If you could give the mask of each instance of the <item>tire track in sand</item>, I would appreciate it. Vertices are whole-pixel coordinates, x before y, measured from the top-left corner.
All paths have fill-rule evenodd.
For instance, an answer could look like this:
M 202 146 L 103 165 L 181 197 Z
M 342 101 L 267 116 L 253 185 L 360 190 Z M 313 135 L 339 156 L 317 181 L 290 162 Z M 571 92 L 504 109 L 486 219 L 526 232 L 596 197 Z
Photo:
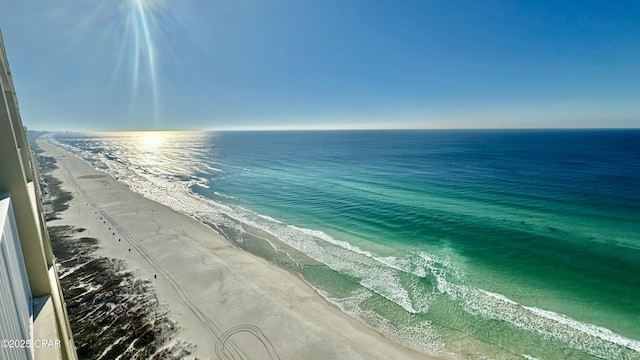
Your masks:
M 100 213 L 125 239 L 170 285 L 185 305 L 201 323 L 213 339 L 217 339 L 213 350 L 218 357 L 231 360 L 244 360 L 250 358 L 234 341 L 228 338 L 234 334 L 240 332 L 247 332 L 251 334 L 261 342 L 272 360 L 281 360 L 270 340 L 264 334 L 260 328 L 252 324 L 246 324 L 235 326 L 223 332 L 220 329 L 212 320 L 207 317 L 185 292 L 178 282 L 167 272 L 158 263 L 130 233 L 110 217 L 103 208 L 94 201 L 93 198 L 80 188 L 71 173 L 63 166 L 67 174 L 66 178 L 78 193 Z M 226 347 L 229 342 L 229 349 Z

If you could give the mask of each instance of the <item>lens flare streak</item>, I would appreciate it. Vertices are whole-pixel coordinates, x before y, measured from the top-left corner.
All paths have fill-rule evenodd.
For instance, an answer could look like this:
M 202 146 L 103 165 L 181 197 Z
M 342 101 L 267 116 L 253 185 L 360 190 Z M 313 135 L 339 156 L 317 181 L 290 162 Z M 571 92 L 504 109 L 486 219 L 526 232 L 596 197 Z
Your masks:
M 153 22 L 154 10 L 157 8 L 158 2 L 151 0 L 129 0 L 126 7 L 128 24 L 133 30 L 133 43 L 134 49 L 133 60 L 132 89 L 133 93 L 132 100 L 132 107 L 139 90 L 139 85 L 140 71 L 143 61 L 142 57 L 145 57 L 147 67 L 149 72 L 151 92 L 153 104 L 153 110 L 155 125 L 159 127 L 159 103 L 157 74 L 156 63 L 156 53 L 151 31 L 150 22 Z

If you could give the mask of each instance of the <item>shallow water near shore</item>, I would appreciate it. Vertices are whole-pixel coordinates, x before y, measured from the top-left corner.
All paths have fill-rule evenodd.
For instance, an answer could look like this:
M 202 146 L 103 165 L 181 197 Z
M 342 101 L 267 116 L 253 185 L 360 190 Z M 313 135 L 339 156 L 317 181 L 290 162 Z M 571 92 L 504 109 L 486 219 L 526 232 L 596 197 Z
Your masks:
M 567 358 L 640 359 L 640 353 L 640 224 L 640 158 L 640 130 L 522 131 L 395 131 L 102 133 L 98 134 L 57 134 L 53 138 L 66 149 L 130 186 L 133 190 L 211 225 L 240 247 L 298 273 L 330 301 L 396 341 L 426 352 L 451 352 L 467 357 L 562 359 Z

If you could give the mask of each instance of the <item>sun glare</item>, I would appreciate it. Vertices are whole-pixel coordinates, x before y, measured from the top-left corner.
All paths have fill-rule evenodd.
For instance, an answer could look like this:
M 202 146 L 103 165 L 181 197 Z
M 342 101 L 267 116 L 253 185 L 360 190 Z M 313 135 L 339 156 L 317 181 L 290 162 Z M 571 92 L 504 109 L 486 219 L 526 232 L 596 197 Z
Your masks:
M 141 7 L 144 9 L 150 10 L 154 10 L 159 8 L 163 6 L 164 2 L 163 0 L 130 0 L 131 2 L 136 3 Z
M 125 0 L 121 7 L 121 11 L 126 19 L 127 34 L 131 34 L 128 40 L 132 41 L 133 55 L 131 60 L 133 72 L 132 77 L 132 106 L 135 102 L 135 97 L 139 90 L 139 84 L 140 72 L 142 68 L 146 67 L 149 73 L 151 95 L 152 95 L 154 119 L 155 125 L 159 125 L 158 77 L 157 70 L 156 48 L 154 43 L 153 32 L 156 31 L 157 20 L 156 18 L 164 6 L 164 0 Z
M 162 145 L 166 136 L 164 134 L 156 132 L 148 132 L 141 135 L 140 142 L 140 149 L 147 153 L 153 153 L 157 152 Z

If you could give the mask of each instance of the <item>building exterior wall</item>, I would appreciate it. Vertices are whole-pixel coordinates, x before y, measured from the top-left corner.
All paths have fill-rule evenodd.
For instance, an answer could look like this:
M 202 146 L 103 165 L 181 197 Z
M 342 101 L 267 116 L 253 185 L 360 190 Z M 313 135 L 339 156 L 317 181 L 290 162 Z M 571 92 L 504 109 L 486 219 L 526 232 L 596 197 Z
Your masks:
M 36 304 L 42 304 L 35 310 L 30 307 L 29 311 L 34 315 L 30 321 L 33 327 L 30 336 L 34 334 L 49 334 L 55 337 L 60 346 L 54 351 L 40 351 L 36 348 L 33 352 L 36 359 L 77 359 L 76 353 L 62 292 L 41 207 L 41 200 L 37 188 L 35 172 L 28 144 L 20 116 L 19 107 L 2 38 L 0 32 L 0 192 L 10 203 L 7 217 L 15 220 L 13 230 L 7 233 L 7 243 L 10 235 L 13 242 L 19 245 L 20 252 L 7 250 L 7 256 L 3 258 L 3 266 L 12 272 L 2 272 L 0 287 L 2 300 L 13 298 L 18 307 L 25 302 L 20 285 L 13 285 L 10 274 L 21 274 L 23 281 L 25 272 L 28 280 L 28 289 Z M 16 308 L 17 322 L 24 321 L 24 313 Z M 4 336 L 5 326 L 10 327 L 3 320 L 0 324 L 0 336 Z

